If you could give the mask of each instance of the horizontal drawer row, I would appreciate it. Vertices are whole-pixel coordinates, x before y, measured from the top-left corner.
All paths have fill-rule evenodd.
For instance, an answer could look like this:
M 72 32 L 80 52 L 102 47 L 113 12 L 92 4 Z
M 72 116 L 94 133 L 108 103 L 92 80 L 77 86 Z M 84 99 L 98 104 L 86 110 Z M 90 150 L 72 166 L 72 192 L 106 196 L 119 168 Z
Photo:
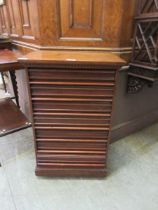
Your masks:
M 81 162 L 77 163 L 76 162 L 72 163 L 53 163 L 55 162 L 50 163 L 45 161 L 46 162 L 41 162 L 37 160 L 37 167 L 43 168 L 41 169 L 43 170 L 61 170 L 62 168 L 62 172 L 65 168 L 66 170 L 70 170 L 72 169 L 74 173 L 74 170 L 80 170 L 82 169 L 87 171 L 89 169 L 105 169 L 106 166 L 105 163 L 88 163 L 90 162 L 84 163 L 79 163 Z
M 34 114 L 34 124 L 39 125 L 50 125 L 69 126 L 73 125 L 74 127 L 84 125 L 82 126 L 86 126 L 99 127 L 97 126 L 103 127 L 110 124 L 110 117 L 104 117 L 106 116 L 101 117 L 97 116 L 98 117 L 82 116 L 65 116 L 67 115 L 61 116 L 56 116 L 46 115 L 41 113 L 41 115 L 39 114 Z
M 77 85 L 74 81 L 74 85 L 70 85 L 72 86 L 70 88 L 68 84 L 62 85 L 60 88 L 60 85 L 53 85 L 53 82 L 47 84 L 47 82 L 43 83 L 39 81 L 37 83 L 33 84 L 30 85 L 31 95 L 33 105 L 39 104 L 44 106 L 44 101 L 49 106 L 48 104 L 55 103 L 55 101 L 59 105 L 63 103 L 69 107 L 69 111 L 71 108 L 71 104 L 73 109 L 76 103 L 77 106 L 77 103 L 83 107 L 84 106 L 90 105 L 90 103 L 94 103 L 95 104 L 100 103 L 111 104 L 113 100 L 114 90 L 114 85 L 105 87 L 105 86 L 99 87 L 101 86 L 93 86 L 92 84 L 88 83 L 86 83 L 90 86 L 84 87 L 86 86 Z M 97 84 L 101 85 L 101 82 Z
M 43 112 L 34 112 L 33 115 L 34 123 L 34 127 L 38 136 L 38 134 L 43 135 L 51 136 L 58 132 L 59 133 L 63 132 L 68 134 L 74 132 L 74 136 L 77 132 L 77 134 L 81 135 L 85 132 L 86 137 L 87 136 L 89 132 L 91 136 L 93 133 L 98 131 L 103 132 L 109 132 L 111 123 L 110 125 L 111 114 L 97 113 L 53 113 L 47 112 L 49 113 Z M 67 137 L 70 138 L 70 136 Z
M 37 139 L 40 138 L 55 138 L 70 139 L 74 138 L 87 139 L 101 139 L 99 140 L 107 139 L 109 134 L 109 131 L 105 129 L 106 130 L 94 130 L 96 129 L 91 130 L 87 130 L 69 129 L 69 130 L 61 128 L 58 129 L 54 128 L 47 129 L 45 128 L 35 128 L 35 134 Z
M 95 167 L 100 168 L 105 167 L 106 157 L 106 153 L 104 154 L 89 154 L 91 153 L 85 154 L 84 153 L 78 154 L 54 154 L 56 153 L 49 154 L 42 152 L 38 150 L 37 153 L 37 165 L 40 166 L 58 168 L 62 167 L 62 168 L 66 167 L 67 168 L 97 168 Z
M 52 69 L 48 70 L 50 69 L 41 70 L 37 69 L 33 69 L 29 71 L 30 82 L 31 81 L 42 80 L 42 81 L 46 80 L 46 81 L 50 80 L 49 81 L 53 80 L 54 81 L 72 81 L 70 80 L 77 81 L 114 81 L 115 77 L 115 71 L 111 70 L 105 70 L 107 71 L 102 70 L 94 71 L 95 70 L 88 71 L 74 70 L 76 71 L 70 70 L 62 70 L 56 69 L 58 70 Z
M 78 118 L 83 117 L 99 117 L 97 118 L 101 117 L 110 118 L 111 114 L 112 113 L 99 113 L 91 112 L 87 113 L 86 111 L 86 113 L 82 112 L 84 113 L 80 112 L 58 112 L 42 111 L 44 112 L 40 111 L 42 112 L 38 111 L 40 112 L 36 111 L 38 112 L 33 112 L 33 115 L 36 116 L 46 116 L 44 117 L 48 116 L 51 117 L 49 116 L 55 117 L 59 116 L 64 118 L 67 117 L 80 117 Z
M 67 150 L 72 151 L 103 151 L 105 150 L 107 146 L 107 142 L 106 141 L 101 143 L 97 142 L 76 142 L 78 141 L 72 142 L 66 142 L 56 141 L 58 140 L 51 142 L 53 141 L 48 141 L 36 140 L 36 142 L 38 150 L 52 150 L 54 151 L 59 150 L 63 151 Z
M 90 130 L 95 131 L 93 130 L 100 131 L 107 131 L 109 130 L 109 126 L 108 125 L 106 126 L 98 126 L 94 127 L 90 126 L 89 127 L 84 125 L 85 126 L 76 126 L 70 125 L 72 126 L 68 125 L 70 126 L 66 125 L 68 126 L 62 125 L 58 125 L 54 124 L 56 125 L 40 124 L 41 125 L 34 124 L 34 128 L 36 129 L 51 130 L 73 130 L 78 131 L 85 130 L 92 131 Z
M 33 100 L 33 104 L 32 102 L 33 107 L 33 111 L 37 112 L 40 111 L 60 112 L 83 112 L 81 113 L 87 112 L 85 113 L 93 112 L 97 113 L 102 112 L 110 112 L 112 109 L 112 103 L 113 102 L 109 101 L 102 103 L 104 102 L 87 102 L 65 101 L 51 101 L 37 100 Z
M 111 87 L 97 89 L 93 88 L 89 88 L 83 87 L 85 88 L 79 87 L 56 87 L 49 85 L 32 85 L 30 86 L 31 90 L 31 93 L 32 97 L 36 97 L 34 96 L 40 97 L 44 96 L 61 97 L 83 97 L 98 98 L 113 97 L 114 91 L 113 92 L 113 87 L 109 88 Z
M 96 98 L 90 97 L 61 97 L 57 96 L 59 97 L 55 97 L 49 96 L 51 97 L 45 96 L 46 97 L 42 96 L 44 97 L 39 96 L 39 97 L 37 96 L 33 97 L 32 95 L 32 101 L 33 103 L 37 101 L 55 102 L 89 102 L 93 103 L 98 102 L 104 102 L 102 103 L 112 102 L 113 100 L 113 98 L 111 97 L 97 98 L 95 97 Z
M 90 80 L 86 81 L 63 81 L 61 80 L 57 81 L 51 80 L 53 81 L 45 80 L 30 80 L 29 83 L 31 85 L 50 85 L 54 87 L 56 86 L 61 87 L 65 86 L 70 87 L 74 87 L 72 86 L 79 87 L 102 87 L 100 88 L 104 87 L 108 87 L 111 88 L 115 86 L 115 82 L 107 81 L 88 81 Z
M 92 144 L 94 143 L 103 144 L 101 143 L 106 144 L 108 142 L 108 138 L 99 139 L 95 138 L 97 139 L 85 138 L 87 139 L 83 138 L 77 138 L 79 137 L 73 138 L 54 138 L 48 137 L 46 138 L 36 138 L 36 142 L 53 143 L 73 143 L 71 144 L 76 143 L 80 144 L 85 143 L 92 143 Z

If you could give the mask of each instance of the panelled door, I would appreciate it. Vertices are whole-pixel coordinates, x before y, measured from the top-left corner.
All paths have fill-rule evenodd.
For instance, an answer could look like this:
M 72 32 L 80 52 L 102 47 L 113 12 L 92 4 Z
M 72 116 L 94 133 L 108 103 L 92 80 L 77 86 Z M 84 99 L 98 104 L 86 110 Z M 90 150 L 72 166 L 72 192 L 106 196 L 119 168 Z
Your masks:
M 120 29 L 119 25 L 121 21 L 121 16 L 117 15 L 119 10 L 122 6 L 121 1 L 101 0 L 56 0 L 52 1 L 48 0 L 49 9 L 47 5 L 44 5 L 44 1 L 40 1 L 43 6 L 41 9 L 42 16 L 47 22 L 42 21 L 43 39 L 44 45 L 65 46 L 70 46 L 101 47 L 113 45 L 114 46 L 118 42 Z M 46 40 L 44 37 L 48 37 L 49 35 L 49 40 Z

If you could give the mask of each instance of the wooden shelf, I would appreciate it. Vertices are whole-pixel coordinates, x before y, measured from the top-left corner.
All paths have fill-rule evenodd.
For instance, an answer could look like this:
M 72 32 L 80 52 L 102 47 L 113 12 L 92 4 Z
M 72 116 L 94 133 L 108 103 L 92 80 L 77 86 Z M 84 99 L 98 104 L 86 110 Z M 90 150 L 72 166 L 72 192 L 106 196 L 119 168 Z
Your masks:
M 19 130 L 23 129 L 27 127 L 31 126 L 31 125 L 28 121 L 24 114 L 20 111 L 15 103 L 9 98 L 3 98 L 5 99 L 0 99 L 0 136 L 3 136 L 16 131 Z

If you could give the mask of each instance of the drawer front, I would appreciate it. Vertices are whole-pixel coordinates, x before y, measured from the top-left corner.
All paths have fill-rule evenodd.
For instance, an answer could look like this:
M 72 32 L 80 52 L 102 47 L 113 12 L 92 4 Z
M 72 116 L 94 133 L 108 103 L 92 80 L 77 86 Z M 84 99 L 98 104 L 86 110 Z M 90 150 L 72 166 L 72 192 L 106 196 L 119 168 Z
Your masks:
M 63 97 L 68 97 L 85 98 L 89 98 L 96 99 L 98 98 L 103 99 L 106 97 L 111 98 L 113 95 L 113 87 L 101 88 L 97 89 L 82 87 L 83 88 L 77 87 L 67 87 L 66 85 L 62 87 L 58 87 L 47 85 L 41 85 L 43 86 L 37 85 L 31 85 L 32 95 L 34 97 L 58 97 L 56 98 Z
M 37 141 L 37 145 L 39 150 L 44 150 L 61 151 L 94 151 L 104 151 L 107 146 L 107 142 L 91 141 L 92 142 L 81 141 L 83 142 L 67 141 L 66 143 L 66 138 L 64 142 L 60 141 L 60 142 L 54 139 L 54 140 L 49 139 L 45 139 L 39 138 Z
M 97 70 L 79 69 L 69 70 L 61 69 L 62 68 L 58 69 L 36 69 L 32 69 L 30 72 L 30 80 L 31 82 L 36 81 L 60 81 L 58 82 L 65 81 L 75 81 L 73 82 L 82 81 L 104 81 L 114 81 L 115 79 L 115 71 L 113 70 L 105 70 L 107 71 L 99 70 L 95 71 Z
M 61 128 L 62 127 L 56 128 L 58 127 L 53 128 L 47 127 L 48 128 L 35 127 L 35 133 L 38 139 L 39 138 L 45 138 L 43 137 L 50 138 L 59 138 L 59 139 L 63 138 L 67 139 L 78 138 L 90 139 L 88 138 L 95 139 L 103 139 L 108 137 L 109 131 L 104 129 L 96 128 L 79 127 L 75 128 L 71 127 L 65 128 L 67 127 Z M 95 129 L 97 130 L 94 130 Z
M 88 154 L 86 155 L 82 154 L 78 155 L 68 155 L 64 154 L 58 155 L 52 154 L 47 155 L 46 153 L 42 154 L 39 152 L 38 151 L 37 156 L 38 161 L 37 163 L 39 166 L 46 165 L 49 167 L 53 166 L 60 167 L 81 167 L 85 168 L 90 167 L 88 168 L 99 167 L 105 167 L 105 155 L 92 155 Z
M 55 102 L 50 101 L 38 100 L 33 100 L 33 109 L 35 113 L 40 112 L 46 111 L 57 112 L 73 112 L 92 113 L 107 113 L 111 112 L 112 107 L 112 103 L 111 101 L 102 103 L 103 102 L 85 102 L 65 101 L 53 101 Z
M 53 69 L 29 69 L 29 79 L 31 96 L 33 113 L 34 126 L 37 155 L 37 163 L 38 167 L 55 168 L 101 168 L 105 168 L 109 134 L 111 122 L 111 116 L 113 99 L 115 84 L 115 70 L 107 70 L 99 69 L 98 71 L 85 69 L 71 69 L 73 70 L 51 68 Z

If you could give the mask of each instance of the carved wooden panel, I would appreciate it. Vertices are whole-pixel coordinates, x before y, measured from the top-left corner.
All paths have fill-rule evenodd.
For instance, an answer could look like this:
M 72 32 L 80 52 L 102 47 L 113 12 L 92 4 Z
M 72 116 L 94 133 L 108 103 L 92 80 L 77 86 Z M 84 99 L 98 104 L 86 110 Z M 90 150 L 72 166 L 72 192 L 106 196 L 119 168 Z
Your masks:
M 130 40 L 132 25 L 132 18 L 136 0 L 131 1 L 123 0 L 81 0 L 83 1 L 75 0 L 46 0 L 48 1 L 40 0 L 6 0 L 6 6 L 8 6 L 9 13 L 7 16 L 10 22 L 9 28 L 5 19 L 0 13 L 0 24 L 5 32 L 5 33 L 11 31 L 11 36 L 13 40 L 26 42 L 30 46 L 29 42 L 41 45 L 38 47 L 49 48 L 84 48 L 89 49 L 89 47 L 93 48 L 106 48 L 113 51 L 120 52 L 121 48 L 125 48 L 125 52 L 129 50 Z M 125 36 L 119 36 L 122 32 Z M 128 13 L 126 12 L 128 7 Z
M 37 3 L 36 1 L 26 0 L 20 0 L 19 2 L 21 18 L 22 26 L 22 30 L 23 38 L 30 39 L 35 39 L 38 34 L 38 16 L 37 7 Z
M 103 8 L 104 2 L 103 0 L 85 0 L 81 1 L 75 0 L 60 0 L 59 3 L 60 23 L 60 29 L 59 27 L 60 33 L 60 39 L 86 39 L 84 40 L 91 39 L 97 39 L 98 41 L 102 41 L 103 39 L 103 31 L 104 23 L 103 18 L 104 12 Z
M 10 32 L 10 19 L 8 10 L 8 6 L 6 5 L 2 5 L 4 6 L 0 6 L 0 19 L 1 29 L 1 33 L 4 35 L 8 35 Z
M 48 0 L 46 5 L 43 0 L 39 0 L 39 13 L 40 17 L 41 39 L 41 45 L 48 47 L 60 47 L 69 48 L 73 47 L 82 48 L 109 48 L 113 48 L 118 49 L 120 45 L 124 46 L 129 46 L 129 42 L 131 34 L 131 28 L 132 23 L 131 20 L 132 18 L 136 0 L 131 1 L 121 0 L 81 0 L 83 1 L 75 0 Z M 124 37 L 120 36 L 120 34 L 123 30 Z M 126 12 L 128 7 L 128 13 Z
M 19 1 L 17 0 L 8 0 L 9 18 L 10 16 L 10 32 L 12 37 L 18 37 L 22 35 L 22 30 L 21 23 L 20 14 Z
M 29 5 L 30 3 L 31 2 L 22 0 L 20 3 L 21 11 L 21 17 L 22 23 L 23 35 L 26 36 L 24 35 L 29 36 L 33 36 L 32 27 L 31 28 L 30 14 L 31 16 L 30 12 L 30 8 Z
M 4 31 L 5 33 L 7 29 L 6 28 L 5 16 L 4 15 L 3 7 L 0 7 L 0 20 L 1 32 L 3 35 Z

